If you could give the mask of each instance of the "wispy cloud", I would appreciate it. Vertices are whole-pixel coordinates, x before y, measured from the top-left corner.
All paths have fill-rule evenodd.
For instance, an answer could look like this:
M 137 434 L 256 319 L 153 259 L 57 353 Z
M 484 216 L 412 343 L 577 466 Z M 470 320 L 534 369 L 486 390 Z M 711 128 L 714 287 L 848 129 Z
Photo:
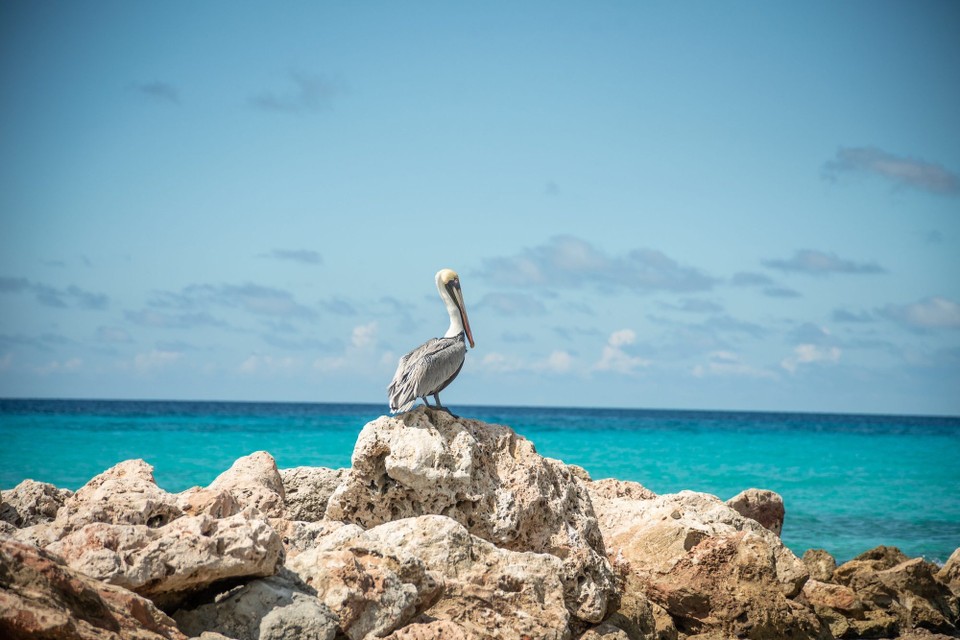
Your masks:
M 304 249 L 295 250 L 283 249 L 275 249 L 269 252 L 260 254 L 260 257 L 295 262 L 302 264 L 314 266 L 323 264 L 322 256 L 316 251 Z
M 770 268 L 792 273 L 799 273 L 818 276 L 823 276 L 835 274 L 879 274 L 886 273 L 885 269 L 875 263 L 863 263 L 841 258 L 835 254 L 812 250 L 799 250 L 790 259 L 771 259 L 762 261 L 763 265 Z
M 941 165 L 914 158 L 899 156 L 874 147 L 842 147 L 837 152 L 835 157 L 824 165 L 823 174 L 826 179 L 835 181 L 844 174 L 870 174 L 882 177 L 897 186 L 914 188 L 936 194 L 950 196 L 960 195 L 960 176 L 948 170 Z
M 263 91 L 250 98 L 250 104 L 256 108 L 266 112 L 300 114 L 325 110 L 331 107 L 334 99 L 347 91 L 342 81 L 323 76 L 294 71 L 289 73 L 288 79 L 291 86 L 282 91 Z
M 250 283 L 238 284 L 198 284 L 190 285 L 177 292 L 156 292 L 148 305 L 154 309 L 172 309 L 186 311 L 195 310 L 202 311 L 211 305 L 229 308 L 240 309 L 252 314 L 285 318 L 312 318 L 316 315 L 315 311 L 298 302 L 290 292 L 277 288 Z
M 519 293 L 491 293 L 484 296 L 477 304 L 477 309 L 491 309 L 503 316 L 533 316 L 546 314 L 546 307 L 541 301 L 531 295 Z
M 720 377 L 742 377 L 762 379 L 778 379 L 779 377 L 776 372 L 760 367 L 756 367 L 744 362 L 738 354 L 728 351 L 715 351 L 707 354 L 707 362 L 695 365 L 691 371 L 694 376 L 700 378 L 711 376 Z
M 651 361 L 635 355 L 630 352 L 630 346 L 636 342 L 636 333 L 630 329 L 622 329 L 611 333 L 606 344 L 603 348 L 600 359 L 591 368 L 596 371 L 608 371 L 623 374 L 632 374 L 638 369 L 649 366 Z
M 661 306 L 667 309 L 688 313 L 700 314 L 707 313 L 717 313 L 723 311 L 723 306 L 713 301 L 693 298 L 685 298 L 676 303 L 663 303 Z
M 44 351 L 53 351 L 57 348 L 62 346 L 74 344 L 73 341 L 63 335 L 50 333 L 45 333 L 35 336 L 31 336 L 20 334 L 13 335 L 7 334 L 0 334 L 0 347 L 4 348 L 25 347 L 29 347 Z
M 156 102 L 176 105 L 180 105 L 180 93 L 178 88 L 174 85 L 166 82 L 158 81 L 135 83 L 131 85 L 131 89 L 144 97 Z
M 518 255 L 485 259 L 478 275 L 497 285 L 523 287 L 568 288 L 592 286 L 602 291 L 630 290 L 640 293 L 656 291 L 691 292 L 710 290 L 718 281 L 697 269 L 681 265 L 661 252 L 653 249 L 635 249 L 624 255 L 609 255 L 584 240 L 570 236 L 557 236 L 542 245 L 526 249 Z
M 572 371 L 575 360 L 574 356 L 564 350 L 555 350 L 545 357 L 535 358 L 528 360 L 515 355 L 508 355 L 497 352 L 492 352 L 485 355 L 478 365 L 480 369 L 492 373 L 516 373 L 520 372 L 561 374 Z
M 330 298 L 319 302 L 322 309 L 333 314 L 343 316 L 356 316 L 358 311 L 355 305 L 345 298 L 334 296 Z
M 877 311 L 878 314 L 912 331 L 925 332 L 937 330 L 953 330 L 960 329 L 960 303 L 938 296 L 926 298 L 911 304 L 900 305 L 890 304 Z
M 803 366 L 817 364 L 834 364 L 840 361 L 842 353 L 841 348 L 834 346 L 824 346 L 804 343 L 796 346 L 791 355 L 783 359 L 780 366 L 791 373 L 795 373 Z
M 857 312 L 842 308 L 838 308 L 833 311 L 831 316 L 833 321 L 843 323 L 868 323 L 874 321 L 874 316 L 870 313 L 866 311 L 861 311 Z
M 226 327 L 227 323 L 205 312 L 176 312 L 158 311 L 154 309 L 144 309 L 136 311 L 127 310 L 123 313 L 127 321 L 140 326 L 156 328 L 173 329 L 192 329 L 205 326 Z
M 25 278 L 0 277 L 0 293 L 25 293 L 32 294 L 39 303 L 54 308 L 76 308 L 92 310 L 104 310 L 110 305 L 108 295 L 86 291 L 72 284 L 63 290 L 46 284 L 33 282 Z

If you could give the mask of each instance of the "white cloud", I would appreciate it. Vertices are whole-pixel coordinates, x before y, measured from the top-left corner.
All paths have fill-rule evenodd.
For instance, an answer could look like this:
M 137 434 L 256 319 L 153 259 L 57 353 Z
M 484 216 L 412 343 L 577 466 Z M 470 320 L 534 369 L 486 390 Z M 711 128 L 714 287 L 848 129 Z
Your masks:
M 375 341 L 377 333 L 377 324 L 375 321 L 367 324 L 355 326 L 352 331 L 351 344 L 358 349 L 364 349 L 373 345 Z
M 821 276 L 838 273 L 845 274 L 879 274 L 886 273 L 885 269 L 875 263 L 863 263 L 841 258 L 835 254 L 814 250 L 805 249 L 797 251 L 791 259 L 769 259 L 762 262 L 764 266 L 786 272 L 790 272 Z
M 493 283 L 504 286 L 530 287 L 575 288 L 587 285 L 605 291 L 628 289 L 638 292 L 665 291 L 690 292 L 710 289 L 719 281 L 694 268 L 681 265 L 661 252 L 653 249 L 634 249 L 623 255 L 609 255 L 580 238 L 569 236 L 555 236 L 545 244 L 526 249 L 518 255 L 486 259 L 479 275 Z
M 922 331 L 944 329 L 960 329 L 960 304 L 942 297 L 929 297 L 912 304 L 902 305 L 889 305 L 878 311 L 881 315 L 911 330 Z
M 72 358 L 65 361 L 51 361 L 50 363 L 35 368 L 36 372 L 42 375 L 46 375 L 56 373 L 68 373 L 77 371 L 81 368 L 83 363 L 80 358 Z
M 862 147 L 858 148 L 840 148 L 837 152 L 835 158 L 824 165 L 824 178 L 834 181 L 842 174 L 851 173 L 861 173 L 874 174 L 890 181 L 899 186 L 904 186 L 948 196 L 957 196 L 960 192 L 960 176 L 937 164 L 914 158 L 898 156 L 874 147 Z
M 155 349 L 149 352 L 137 354 L 134 359 L 133 365 L 135 370 L 140 373 L 147 373 L 166 368 L 178 362 L 184 355 L 180 352 Z
M 755 367 L 743 362 L 738 354 L 727 351 L 714 351 L 708 355 L 708 362 L 704 364 L 697 364 L 692 371 L 694 376 L 700 378 L 710 376 L 733 376 L 766 379 L 777 379 L 778 375 L 774 372 L 767 369 Z
M 781 366 L 791 373 L 795 373 L 801 365 L 820 363 L 830 364 L 837 363 L 840 359 L 842 353 L 840 348 L 835 346 L 821 346 L 813 344 L 805 343 L 796 346 L 792 355 L 787 357 L 781 362 Z
M 295 372 L 300 369 L 301 364 L 299 360 L 291 356 L 281 357 L 255 354 L 248 357 L 239 367 L 238 372 L 249 375 L 261 374 L 272 375 Z
M 636 339 L 636 333 L 629 329 L 622 329 L 612 333 L 602 351 L 600 359 L 591 368 L 596 371 L 610 371 L 625 374 L 631 374 L 637 369 L 649 366 L 652 362 L 640 357 L 631 355 L 623 348 L 632 345 Z
M 574 358 L 571 354 L 563 350 L 555 350 L 545 358 L 527 361 L 518 356 L 494 352 L 486 354 L 479 363 L 479 368 L 492 373 L 512 373 L 519 372 L 542 373 L 553 373 L 557 374 L 570 372 L 573 367 Z

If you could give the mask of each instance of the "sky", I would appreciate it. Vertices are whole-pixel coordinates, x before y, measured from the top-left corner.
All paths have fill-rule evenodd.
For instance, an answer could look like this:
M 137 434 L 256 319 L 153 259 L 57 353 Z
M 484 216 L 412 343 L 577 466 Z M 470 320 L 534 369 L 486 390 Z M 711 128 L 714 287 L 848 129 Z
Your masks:
M 433 275 L 442 267 L 458 270 L 476 343 L 458 379 L 442 394 L 444 404 L 519 405 L 960 415 L 960 37 L 960 4 L 953 2 L 476 2 L 39 2 L 0 3 L 0 397 L 120 398 L 386 403 L 386 389 L 400 356 L 448 327 Z

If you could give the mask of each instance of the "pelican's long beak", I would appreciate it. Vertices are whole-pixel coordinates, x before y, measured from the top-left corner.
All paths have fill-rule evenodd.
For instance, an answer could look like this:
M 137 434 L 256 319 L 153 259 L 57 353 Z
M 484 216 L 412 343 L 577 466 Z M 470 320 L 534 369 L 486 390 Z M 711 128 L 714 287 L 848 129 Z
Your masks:
M 454 300 L 458 308 L 465 333 L 471 348 L 475 348 L 475 345 L 463 299 L 461 290 L 459 286 L 452 287 Z

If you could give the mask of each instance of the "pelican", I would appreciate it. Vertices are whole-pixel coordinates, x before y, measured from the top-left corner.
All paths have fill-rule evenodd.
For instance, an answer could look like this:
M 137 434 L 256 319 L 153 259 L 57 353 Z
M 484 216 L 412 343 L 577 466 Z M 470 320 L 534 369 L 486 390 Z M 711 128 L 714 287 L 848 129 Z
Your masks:
M 392 413 L 407 411 L 414 405 L 416 398 L 422 398 L 427 407 L 432 407 L 426 398 L 432 395 L 436 402 L 435 408 L 446 409 L 440 404 L 439 392 L 446 388 L 458 375 L 463 365 L 466 353 L 465 337 L 471 348 L 475 347 L 462 295 L 458 273 L 450 269 L 442 269 L 435 276 L 436 285 L 450 318 L 450 325 L 442 338 L 433 338 L 402 357 L 388 389 L 389 406 Z

